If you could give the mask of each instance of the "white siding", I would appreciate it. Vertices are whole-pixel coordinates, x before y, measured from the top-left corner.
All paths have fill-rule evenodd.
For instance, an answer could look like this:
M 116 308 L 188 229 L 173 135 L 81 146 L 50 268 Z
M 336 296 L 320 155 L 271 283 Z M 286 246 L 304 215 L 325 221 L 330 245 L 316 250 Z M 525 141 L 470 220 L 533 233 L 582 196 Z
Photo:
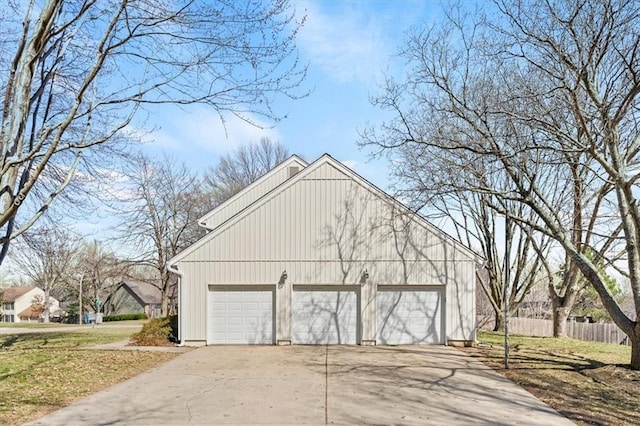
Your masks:
M 403 209 L 372 187 L 356 178 L 332 159 L 320 159 L 212 232 L 176 260 L 175 264 L 183 274 L 183 330 L 185 340 L 205 340 L 206 300 L 207 285 L 247 285 L 278 284 L 283 272 L 287 271 L 288 280 L 277 287 L 277 339 L 291 339 L 290 318 L 291 285 L 361 285 L 365 269 L 369 277 L 363 311 L 363 340 L 375 339 L 374 301 L 376 285 L 413 285 L 446 286 L 444 311 L 446 340 L 472 340 L 475 336 L 475 256 L 440 231 Z
M 306 167 L 305 163 L 295 157 L 292 157 L 281 164 L 256 182 L 207 214 L 200 219 L 200 223 L 205 227 L 209 229 L 214 229 L 236 214 L 285 181 L 290 177 L 289 167 L 297 167 L 301 170 Z
M 284 261 L 292 261 L 318 263 L 334 262 L 341 266 L 351 266 L 360 261 L 376 261 L 377 273 L 393 282 L 422 283 L 425 270 L 430 269 L 432 274 L 442 276 L 445 272 L 444 264 L 458 260 L 472 260 L 468 255 L 460 254 L 446 236 L 431 232 L 407 216 L 401 216 L 387 203 L 348 178 L 327 166 L 284 190 L 272 196 L 249 214 L 243 216 L 236 222 L 220 228 L 214 240 L 200 246 L 189 255 L 188 261 L 198 261 L 235 262 L 239 260 L 250 260 L 257 264 Z M 361 271 L 354 271 L 352 267 L 348 273 L 357 275 L 349 279 L 356 279 Z M 318 180 L 318 175 L 329 175 L 332 179 Z M 314 274 L 317 265 L 307 269 Z M 429 265 L 420 265 L 428 259 Z
M 451 267 L 451 275 L 447 281 L 445 313 L 447 320 L 447 339 L 457 341 L 470 341 L 475 340 L 476 335 L 475 328 L 476 321 L 475 279 L 475 272 L 476 264 L 468 262 L 459 262 Z

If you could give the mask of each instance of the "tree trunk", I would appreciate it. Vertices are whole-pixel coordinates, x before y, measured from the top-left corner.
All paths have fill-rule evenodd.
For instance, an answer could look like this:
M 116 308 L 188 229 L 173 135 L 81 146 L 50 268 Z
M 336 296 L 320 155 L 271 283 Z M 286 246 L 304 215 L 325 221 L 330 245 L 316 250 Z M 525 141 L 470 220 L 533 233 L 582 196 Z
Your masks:
M 554 305 L 553 312 L 553 337 L 566 337 L 566 325 L 568 316 L 570 312 L 570 308 L 562 306 L 555 307 Z
M 634 331 L 636 332 L 631 336 L 630 334 L 629 338 L 631 341 L 631 357 L 630 368 L 633 370 L 640 370 L 640 319 L 636 323 Z
M 49 290 L 46 290 L 45 293 L 43 301 L 44 309 L 42 313 L 43 317 L 43 322 L 45 323 L 49 323 L 50 321 L 50 294 Z
M 494 313 L 494 324 L 493 331 L 496 332 L 500 331 L 504 331 L 504 316 L 502 311 L 497 311 L 495 312 Z
M 564 295 L 561 295 L 556 292 L 552 283 L 550 283 L 549 288 L 552 293 L 553 313 L 553 337 L 567 337 L 566 332 L 566 321 L 571 311 L 580 292 L 578 284 L 579 280 L 582 276 L 580 270 L 572 257 L 566 254 L 565 259 L 565 270 L 563 276 L 563 281 Z
M 169 314 L 169 310 L 170 300 L 168 296 L 169 295 L 163 294 L 161 304 L 161 317 L 167 317 Z
M 631 339 L 632 348 L 631 352 L 631 361 L 630 368 L 633 370 L 640 370 L 640 339 L 636 335 L 635 338 Z

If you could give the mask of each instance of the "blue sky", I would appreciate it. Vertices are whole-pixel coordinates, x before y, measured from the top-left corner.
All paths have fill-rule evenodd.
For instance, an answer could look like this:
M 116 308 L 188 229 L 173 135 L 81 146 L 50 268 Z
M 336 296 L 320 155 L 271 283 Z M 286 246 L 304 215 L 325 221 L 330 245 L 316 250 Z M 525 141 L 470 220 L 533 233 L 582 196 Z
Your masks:
M 303 89 L 312 91 L 307 98 L 296 100 L 279 101 L 276 112 L 288 117 L 272 128 L 260 129 L 233 117 L 226 117 L 226 131 L 216 113 L 203 105 L 186 109 L 165 107 L 161 110 L 147 110 L 148 115 L 146 123 L 155 129 L 144 138 L 149 142 L 143 148 L 148 154 L 160 158 L 165 155 L 188 164 L 199 173 L 215 164 L 220 156 L 241 145 L 256 142 L 264 135 L 288 147 L 290 151 L 312 162 L 324 153 L 330 154 L 382 189 L 389 190 L 388 168 L 385 160 L 370 161 L 370 151 L 358 149 L 358 133 L 368 125 L 379 124 L 385 117 L 384 113 L 370 104 L 369 98 L 378 92 L 384 73 L 403 73 L 402 62 L 393 57 L 411 26 L 421 26 L 431 21 L 442 12 L 440 1 L 431 0 L 290 0 L 298 13 L 306 15 L 306 22 L 297 39 L 301 59 L 309 63 L 309 73 Z M 115 240 L 110 239 L 116 218 L 109 218 L 106 211 L 82 221 L 75 220 L 70 225 L 76 232 L 114 244 Z
M 277 112 L 288 117 L 272 128 L 262 129 L 251 126 L 235 118 L 227 117 L 226 131 L 216 114 L 204 107 L 197 107 L 186 110 L 175 109 L 162 115 L 161 125 L 149 136 L 153 141 L 145 148 L 153 155 L 165 154 L 188 163 L 198 171 L 216 163 L 219 156 L 242 144 L 256 142 L 264 135 L 288 147 L 290 151 L 312 162 L 326 151 L 383 189 L 388 189 L 387 164 L 383 161 L 369 161 L 369 152 L 357 148 L 358 131 L 384 120 L 383 112 L 370 105 L 369 97 L 377 92 L 385 72 L 401 72 L 401 63 L 393 57 L 409 28 L 428 22 L 442 10 L 438 1 L 400 0 L 391 1 L 373 0 L 291 0 L 297 12 L 307 16 L 306 23 L 300 32 L 297 42 L 302 59 L 309 62 L 309 74 L 304 87 L 312 91 L 308 97 L 298 100 L 289 100 L 277 103 Z

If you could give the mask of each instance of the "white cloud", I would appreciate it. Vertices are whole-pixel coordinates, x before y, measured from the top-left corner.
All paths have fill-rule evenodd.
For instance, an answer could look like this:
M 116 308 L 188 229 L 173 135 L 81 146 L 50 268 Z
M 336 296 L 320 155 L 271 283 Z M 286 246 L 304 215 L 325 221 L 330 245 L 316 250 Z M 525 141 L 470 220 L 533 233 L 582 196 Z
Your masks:
M 352 170 L 356 170 L 356 167 L 358 163 L 356 160 L 346 160 L 340 162 L 347 167 Z
M 193 107 L 187 111 L 174 109 L 169 116 L 163 118 L 162 122 L 157 124 L 158 128 L 147 136 L 145 140 L 151 140 L 161 148 L 178 151 L 191 150 L 198 148 L 217 155 L 223 154 L 238 146 L 256 142 L 265 136 L 275 141 L 280 139 L 278 132 L 270 128 L 262 121 L 252 116 L 247 117 L 254 124 L 250 123 L 230 114 L 221 117 L 214 111 L 205 107 Z
M 318 67 L 331 77 L 341 82 L 363 81 L 367 85 L 374 83 L 379 73 L 385 70 L 389 55 L 394 48 L 385 36 L 384 30 L 389 23 L 379 21 L 379 16 L 371 13 L 367 13 L 355 3 L 345 3 L 336 13 L 330 14 L 322 10 L 320 5 L 305 2 L 307 20 L 298 37 L 299 44 L 309 57 L 312 67 Z M 334 2 L 331 6 L 338 6 L 342 3 Z

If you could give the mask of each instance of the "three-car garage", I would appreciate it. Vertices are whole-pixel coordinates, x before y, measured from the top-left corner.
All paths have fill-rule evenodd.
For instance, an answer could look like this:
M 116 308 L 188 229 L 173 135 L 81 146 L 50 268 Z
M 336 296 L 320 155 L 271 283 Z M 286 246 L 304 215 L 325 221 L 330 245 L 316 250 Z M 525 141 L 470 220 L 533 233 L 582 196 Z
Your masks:
M 310 164 L 294 155 L 197 221 L 208 233 L 168 261 L 168 269 L 178 277 L 179 340 L 186 345 L 220 344 L 303 345 L 345 344 L 349 345 L 466 344 L 475 340 L 475 318 L 476 270 L 482 263 L 475 253 L 327 154 Z
M 360 286 L 337 286 L 301 285 L 293 286 L 290 325 L 293 344 L 360 344 L 362 316 L 368 313 L 361 309 Z M 221 286 L 209 286 L 208 303 L 207 344 L 276 344 L 276 286 Z M 444 288 L 435 286 L 408 286 L 378 285 L 377 289 L 375 313 L 377 344 L 397 345 L 402 344 L 443 344 L 443 314 Z

